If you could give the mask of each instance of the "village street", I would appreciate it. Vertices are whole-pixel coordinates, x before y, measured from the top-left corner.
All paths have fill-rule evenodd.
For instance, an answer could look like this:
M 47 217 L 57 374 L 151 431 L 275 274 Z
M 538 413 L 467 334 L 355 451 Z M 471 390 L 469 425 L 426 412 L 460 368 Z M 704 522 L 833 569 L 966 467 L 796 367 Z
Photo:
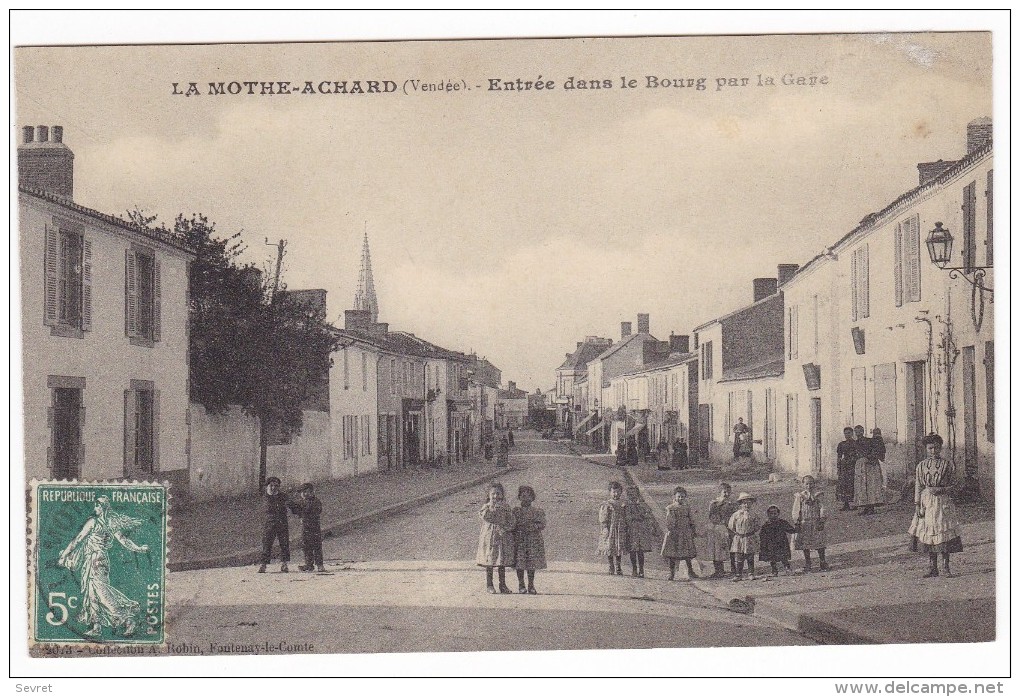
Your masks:
M 297 572 L 301 551 L 294 550 L 290 574 L 280 574 L 277 562 L 262 576 L 251 566 L 172 573 L 169 578 L 168 632 L 176 649 L 185 653 L 260 652 L 389 652 L 779 645 L 812 643 L 804 637 L 751 616 L 730 612 L 724 604 L 685 581 L 667 582 L 667 568 L 657 551 L 648 554 L 646 579 L 631 578 L 627 559 L 623 577 L 610 577 L 595 553 L 598 509 L 609 481 L 622 475 L 618 469 L 598 465 L 567 452 L 564 445 L 539 439 L 535 432 L 523 432 L 511 458 L 515 469 L 501 478 L 513 503 L 519 483 L 531 483 L 548 518 L 545 539 L 550 569 L 536 574 L 537 595 L 518 595 L 515 573 L 507 570 L 513 595 L 487 595 L 483 570 L 474 564 L 484 484 L 325 541 L 326 574 Z

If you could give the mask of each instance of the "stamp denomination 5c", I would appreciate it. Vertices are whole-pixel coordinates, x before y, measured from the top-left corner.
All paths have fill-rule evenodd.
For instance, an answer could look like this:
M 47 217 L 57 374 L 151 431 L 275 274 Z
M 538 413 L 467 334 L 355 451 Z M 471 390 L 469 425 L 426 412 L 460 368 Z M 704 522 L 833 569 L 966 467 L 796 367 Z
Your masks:
M 30 491 L 29 599 L 30 644 L 151 645 L 165 643 L 166 564 L 169 517 L 167 486 L 153 483 L 33 482 Z

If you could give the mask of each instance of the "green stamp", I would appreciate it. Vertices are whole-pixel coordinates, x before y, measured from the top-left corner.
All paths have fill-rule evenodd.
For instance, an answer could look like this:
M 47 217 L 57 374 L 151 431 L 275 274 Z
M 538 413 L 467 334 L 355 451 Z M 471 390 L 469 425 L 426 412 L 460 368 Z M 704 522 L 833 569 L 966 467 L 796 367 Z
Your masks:
M 144 645 L 165 644 L 166 561 L 169 507 L 166 485 L 150 483 L 60 482 L 32 482 L 30 511 L 32 519 L 29 572 L 30 622 L 30 644 Z

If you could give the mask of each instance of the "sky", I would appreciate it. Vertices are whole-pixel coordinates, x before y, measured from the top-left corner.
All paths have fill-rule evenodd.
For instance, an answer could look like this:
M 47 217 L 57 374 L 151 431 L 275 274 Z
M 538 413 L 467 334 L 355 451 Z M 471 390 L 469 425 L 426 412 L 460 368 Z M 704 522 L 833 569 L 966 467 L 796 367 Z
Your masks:
M 774 276 L 780 263 L 804 263 L 917 182 L 916 163 L 963 156 L 968 121 L 992 114 L 991 36 L 975 33 L 677 37 L 648 38 L 17 48 L 14 53 L 15 124 L 63 125 L 65 143 L 75 152 L 75 201 L 113 215 L 138 207 L 169 223 L 179 213 L 203 212 L 225 236 L 243 230 L 247 260 L 267 267 L 276 251 L 264 243 L 288 240 L 282 280 L 291 288 L 325 288 L 332 320 L 354 305 L 363 235 L 368 231 L 381 320 L 448 348 L 485 355 L 523 389 L 550 388 L 565 354 L 587 335 L 620 337 L 620 323 L 649 312 L 652 333 L 663 340 L 751 302 L 752 278 Z M 367 95 L 208 95 L 210 81 L 285 81 L 296 84 L 360 80 L 393 80 L 396 93 Z M 490 91 L 489 80 L 553 81 L 553 90 Z M 459 91 L 403 93 L 408 80 L 460 84 Z M 612 87 L 595 90 L 564 89 L 567 79 L 609 81 Z M 684 87 L 648 87 L 648 77 L 684 81 Z M 783 84 L 782 75 L 817 79 L 814 85 Z M 195 81 L 200 96 L 173 95 L 175 81 L 180 92 Z

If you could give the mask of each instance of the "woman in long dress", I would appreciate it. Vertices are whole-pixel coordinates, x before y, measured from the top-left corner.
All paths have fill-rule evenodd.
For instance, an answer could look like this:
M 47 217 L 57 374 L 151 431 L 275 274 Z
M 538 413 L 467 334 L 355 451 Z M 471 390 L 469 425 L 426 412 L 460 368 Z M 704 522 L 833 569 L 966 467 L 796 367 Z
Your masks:
M 886 449 L 880 429 L 876 428 L 872 430 L 872 438 L 861 441 L 864 445 L 859 448 L 855 465 L 854 488 L 853 502 L 855 506 L 861 509 L 860 515 L 867 515 L 875 513 L 875 506 L 883 502 L 884 492 L 883 487 L 882 464 L 886 456 Z
M 142 521 L 113 511 L 108 498 L 102 495 L 97 500 L 94 517 L 89 518 L 76 536 L 61 553 L 58 558 L 59 565 L 78 573 L 80 577 L 81 603 L 78 621 L 90 628 L 84 634 L 93 637 L 100 635 L 103 626 L 122 630 L 122 636 L 133 636 L 141 605 L 111 586 L 109 551 L 115 541 L 131 552 L 140 553 L 148 551 L 148 545 L 137 545 L 123 534 L 138 527 Z
M 922 442 L 926 446 L 927 457 L 918 464 L 915 471 L 915 515 L 909 531 L 920 550 L 929 554 L 930 568 L 923 578 L 939 577 L 938 556 L 942 555 L 944 575 L 952 576 L 949 562 L 951 553 L 963 551 L 956 511 L 950 493 L 956 483 L 955 469 L 952 463 L 941 457 L 943 442 L 941 437 L 933 433 L 925 437 Z

